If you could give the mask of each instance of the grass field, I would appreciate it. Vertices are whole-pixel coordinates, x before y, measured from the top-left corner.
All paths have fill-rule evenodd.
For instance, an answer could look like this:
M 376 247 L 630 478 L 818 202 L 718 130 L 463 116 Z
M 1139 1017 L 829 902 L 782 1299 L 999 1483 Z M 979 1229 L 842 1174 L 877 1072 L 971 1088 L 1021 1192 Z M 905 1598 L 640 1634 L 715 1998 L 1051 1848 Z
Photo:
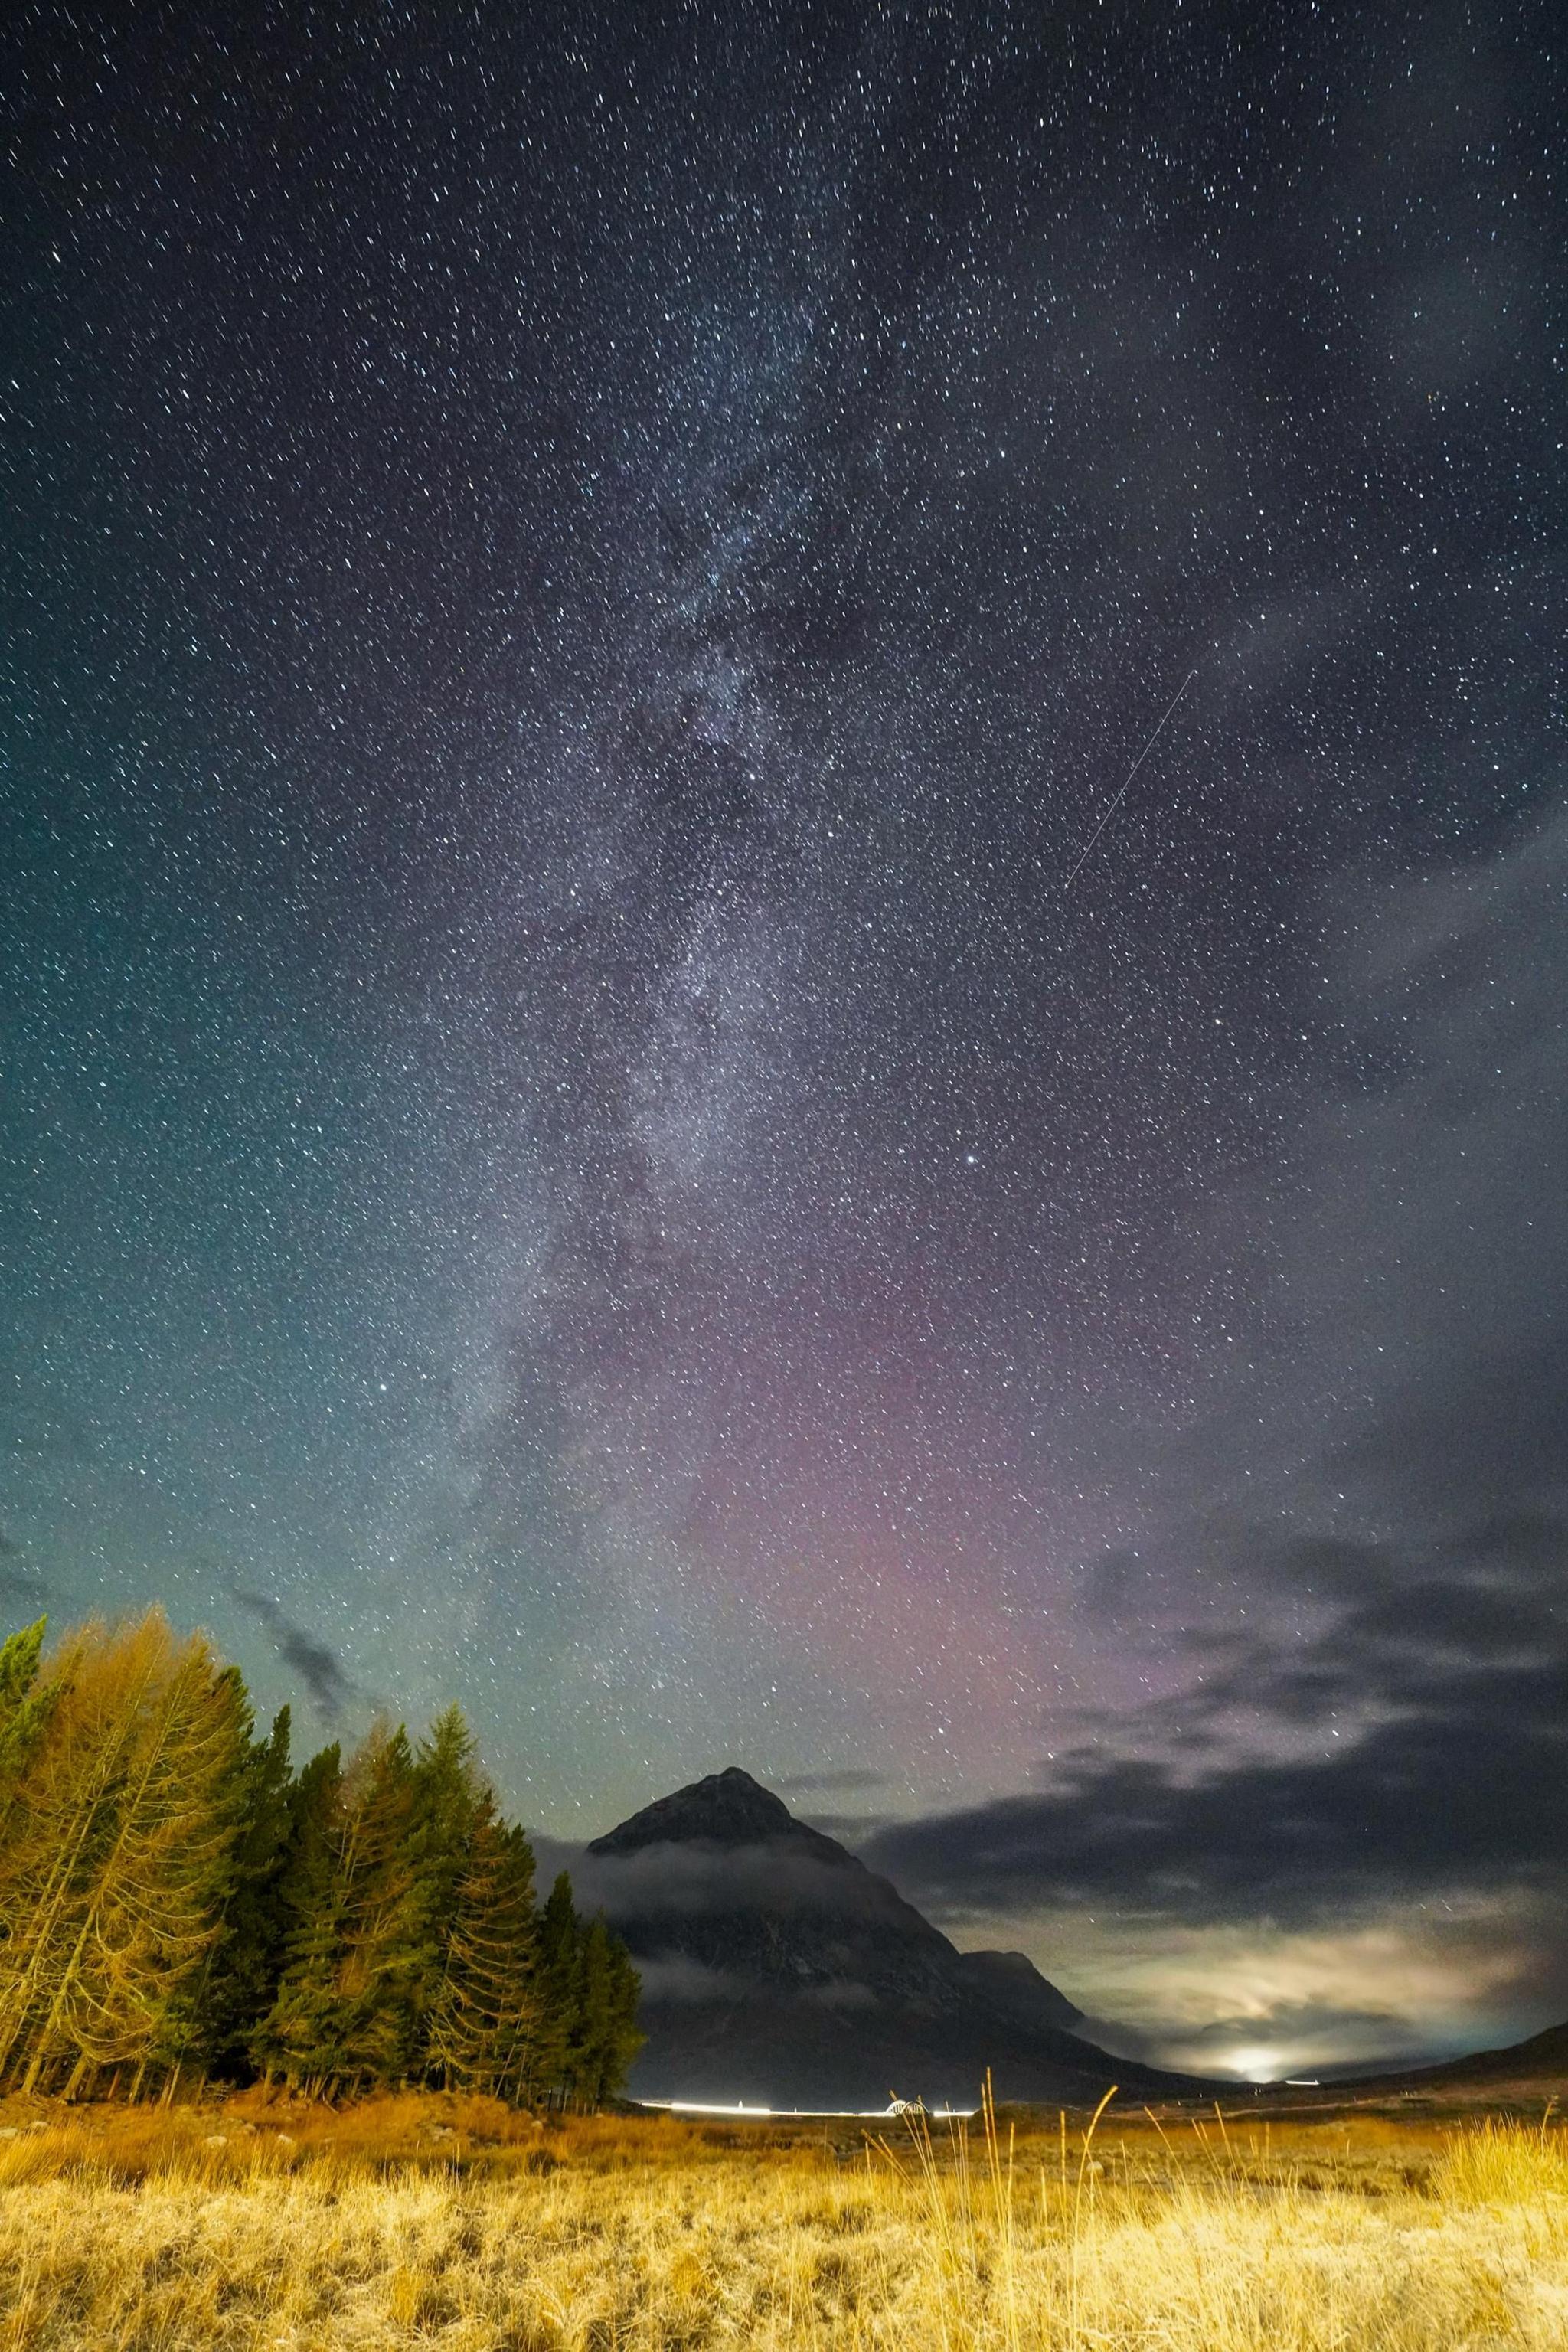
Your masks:
M 479 2099 L 388 2098 L 337 2114 L 248 2099 L 170 2111 L 9 2106 L 0 2124 L 0 2347 L 6 2352 L 180 2352 L 200 2346 L 279 2352 L 409 2346 L 475 2352 L 708 2347 L 1062 2347 L 1090 2352 L 1464 2352 L 1464 2347 L 1568 2347 L 1568 2146 L 1552 2125 L 1483 2118 L 1408 2125 L 1365 2116 L 1302 2122 L 1106 2116 L 1095 2133 L 1034 2116 L 958 2137 L 891 2124 L 881 2147 L 852 2126 L 696 2126 L 667 2118 L 592 2119 L 546 2128 Z

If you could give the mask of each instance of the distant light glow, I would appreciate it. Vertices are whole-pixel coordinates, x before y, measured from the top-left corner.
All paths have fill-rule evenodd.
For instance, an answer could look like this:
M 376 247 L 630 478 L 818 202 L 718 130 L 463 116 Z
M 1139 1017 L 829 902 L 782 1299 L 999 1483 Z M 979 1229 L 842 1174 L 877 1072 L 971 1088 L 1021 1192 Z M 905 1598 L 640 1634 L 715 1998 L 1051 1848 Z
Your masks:
M 742 2102 L 700 2102 L 692 2100 L 644 2098 L 637 2103 L 644 2108 L 672 2113 L 744 2117 L 859 2118 L 888 2119 L 921 2110 L 919 2103 L 895 2099 L 886 2106 L 870 2109 L 825 2109 L 776 2108 L 770 2105 Z M 977 2107 L 957 2108 L 936 2106 L 922 2109 L 933 2120 L 970 2118 L 979 2111 Z
M 1229 2068 L 1243 2079 L 1255 2082 L 1271 2082 L 1278 2079 L 1282 2063 L 1278 2053 L 1263 2046 L 1249 2046 L 1235 2050 L 1227 2063 Z

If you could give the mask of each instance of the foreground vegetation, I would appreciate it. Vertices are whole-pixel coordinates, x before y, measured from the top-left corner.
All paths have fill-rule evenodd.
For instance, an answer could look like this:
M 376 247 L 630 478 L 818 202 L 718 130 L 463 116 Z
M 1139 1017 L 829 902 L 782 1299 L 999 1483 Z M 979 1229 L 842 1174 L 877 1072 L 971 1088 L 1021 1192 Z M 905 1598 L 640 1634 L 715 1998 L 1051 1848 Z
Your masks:
M 156 1610 L 132 1624 L 83 1623 L 46 1647 L 42 1620 L 0 1644 L 0 2084 L 87 2097 L 170 2095 L 185 2081 L 261 2079 L 330 2095 L 410 2083 L 475 2091 L 522 2102 L 593 2109 L 617 2089 L 637 2050 L 637 1981 L 624 1948 L 601 1921 L 579 1917 L 564 1874 L 538 1906 L 528 1838 L 500 1813 L 459 1710 L 450 1707 L 415 1745 L 401 1727 L 379 1726 L 347 1760 L 334 1745 L 292 1770 L 288 1711 L 258 1739 L 242 1680 L 199 1635 L 180 1639 Z
M 666 2118 L 534 2120 L 490 2099 L 379 2099 L 342 2112 L 251 2096 L 223 2105 L 130 2112 L 10 2104 L 0 2137 L 0 2346 L 7 2352 L 68 2352 L 107 2346 L 297 2352 L 445 2346 L 451 2352 L 623 2352 L 725 2345 L 967 2352 L 1440 2352 L 1568 2346 L 1568 2151 L 1554 2128 L 1491 2121 L 1444 2130 L 1359 2119 L 1306 2126 L 1107 2116 L 1097 2132 L 1007 2124 L 952 2138 L 898 2124 L 883 2146 L 836 2127 L 695 2126 Z

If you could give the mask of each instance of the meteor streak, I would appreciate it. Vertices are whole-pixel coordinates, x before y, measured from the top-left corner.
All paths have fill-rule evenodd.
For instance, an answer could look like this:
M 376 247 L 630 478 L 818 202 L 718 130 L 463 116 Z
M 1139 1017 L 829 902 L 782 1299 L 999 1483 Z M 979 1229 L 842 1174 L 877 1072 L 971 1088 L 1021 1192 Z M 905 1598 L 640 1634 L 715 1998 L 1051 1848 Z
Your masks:
M 1133 764 L 1123 784 L 1100 818 L 1063 885 L 1064 890 L 1070 887 L 1110 819 L 1124 797 L 1143 761 L 1196 673 L 1195 668 L 1189 671 Z

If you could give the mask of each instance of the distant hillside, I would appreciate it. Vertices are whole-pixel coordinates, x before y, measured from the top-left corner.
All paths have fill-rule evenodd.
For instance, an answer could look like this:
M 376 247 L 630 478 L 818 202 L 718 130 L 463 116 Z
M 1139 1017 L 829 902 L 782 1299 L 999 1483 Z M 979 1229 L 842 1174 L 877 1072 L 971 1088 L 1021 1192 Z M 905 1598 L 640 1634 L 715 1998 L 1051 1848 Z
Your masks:
M 735 1767 L 661 1798 L 589 1845 L 585 1898 L 602 1903 L 644 1975 L 641 2021 L 649 2042 L 631 2077 L 632 2095 L 753 2102 L 779 2107 L 856 2107 L 883 2105 L 890 2095 L 973 2105 L 988 2066 L 1000 2098 L 1089 2105 L 1114 2082 L 1131 2097 L 1177 2096 L 1202 2087 L 1188 2079 L 1113 2059 L 1070 2031 L 1080 2012 L 1019 1953 L 962 1953 L 898 1893 L 830 1837 L 795 1818 L 781 1800 Z
M 1568 2026 L 1567 2022 L 1552 2026 L 1518 2043 L 1476 2053 L 1434 2065 L 1415 2068 L 1373 2078 L 1355 2077 L 1343 2085 L 1360 2093 L 1375 2084 L 1422 2091 L 1510 2084 L 1526 2084 L 1548 2089 L 1556 2084 L 1568 2085 Z

